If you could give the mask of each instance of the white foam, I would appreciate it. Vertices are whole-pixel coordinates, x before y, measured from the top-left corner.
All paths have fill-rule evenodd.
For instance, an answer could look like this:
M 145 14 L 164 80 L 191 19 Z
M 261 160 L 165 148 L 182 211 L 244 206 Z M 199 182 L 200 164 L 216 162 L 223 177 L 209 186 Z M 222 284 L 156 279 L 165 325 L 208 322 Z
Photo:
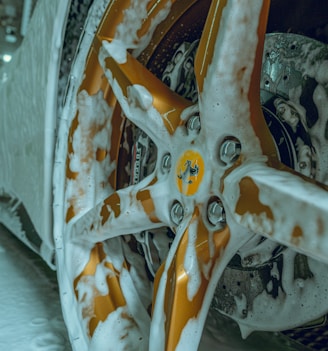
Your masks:
M 198 220 L 193 220 L 189 226 L 188 231 L 188 242 L 184 259 L 184 268 L 188 277 L 187 290 L 188 301 L 192 301 L 194 297 L 197 293 L 201 285 L 201 274 L 197 255 L 196 248 L 196 243 L 198 231 Z

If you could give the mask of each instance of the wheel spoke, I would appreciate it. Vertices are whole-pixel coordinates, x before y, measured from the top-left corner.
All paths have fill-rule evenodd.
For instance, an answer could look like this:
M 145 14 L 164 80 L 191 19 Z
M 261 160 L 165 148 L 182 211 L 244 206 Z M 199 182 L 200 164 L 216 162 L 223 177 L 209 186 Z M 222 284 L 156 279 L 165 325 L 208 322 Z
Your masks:
M 133 56 L 137 57 L 145 48 L 149 43 L 158 25 L 165 21 L 173 21 L 168 16 L 171 7 L 177 0 L 164 0 L 160 1 L 156 0 L 133 2 L 129 0 L 120 0 L 119 2 L 115 1 L 111 3 L 108 7 L 98 30 L 97 35 L 113 43 L 112 45 L 117 49 L 115 53 L 119 58 L 125 58 L 126 50 L 133 51 Z M 165 35 L 164 31 L 160 35 Z
M 268 10 L 269 6 L 269 1 L 256 0 L 251 2 L 222 0 L 224 1 L 213 1 L 200 43 L 195 62 L 195 71 L 200 92 L 200 106 L 202 129 L 211 150 L 216 143 L 218 139 L 228 135 L 237 137 L 242 145 L 243 154 L 247 157 L 258 156 L 264 154 L 271 156 L 275 156 L 275 148 L 269 131 L 264 120 L 261 109 L 259 92 L 262 56 Z
M 327 261 L 327 255 L 328 243 L 327 239 L 328 215 L 327 188 L 286 168 L 279 170 L 262 165 L 253 164 L 241 167 L 230 174 L 225 181 L 225 193 L 233 205 L 231 209 L 235 214 L 235 219 L 241 224 L 253 231 L 266 236 L 283 244 L 321 260 Z
M 176 350 L 180 349 L 197 350 L 204 322 L 216 283 L 219 278 L 217 272 L 218 266 L 223 270 L 224 262 L 221 267 L 218 263 L 230 239 L 230 232 L 228 228 L 216 231 L 209 231 L 199 217 L 199 210 L 197 207 L 190 222 L 185 225 L 177 235 L 173 243 L 166 263 L 162 265 L 156 276 L 155 283 L 155 304 L 153 310 L 150 349 L 154 349 L 156 345 L 161 345 L 163 350 Z M 163 318 L 163 311 L 166 317 Z
M 145 302 L 139 299 L 134 282 L 135 278 L 146 279 L 140 276 L 140 272 L 133 268 L 131 273 L 129 267 L 135 258 L 135 254 L 131 251 L 126 243 L 120 238 L 115 238 L 103 243 L 99 243 L 95 244 L 90 253 L 89 260 L 80 273 L 74 280 L 74 291 L 81 308 L 82 313 L 88 333 L 91 337 L 91 344 L 97 343 L 100 334 L 105 338 L 115 339 L 120 340 L 120 344 L 124 345 L 128 348 L 138 340 L 141 348 L 148 344 L 148 333 L 150 320 Z M 112 330 L 115 324 L 115 332 L 108 334 L 108 330 Z M 98 338 L 92 338 L 97 328 Z M 145 283 L 145 288 L 150 288 L 149 284 Z M 120 323 L 116 324 L 119 318 Z
M 102 47 L 99 51 L 104 72 L 120 105 L 126 117 L 133 123 L 148 134 L 157 144 L 161 142 L 174 133 L 176 129 L 183 121 L 182 113 L 191 103 L 170 90 L 167 86 L 150 72 L 131 55 L 127 53 L 126 62 L 122 63 L 117 62 L 113 56 L 108 41 L 103 41 Z M 98 40 L 103 40 L 99 37 Z
M 153 181 L 145 186 L 145 181 L 136 185 L 116 191 L 87 212 L 76 219 L 74 219 L 69 223 L 71 236 L 72 240 L 77 241 L 84 240 L 96 243 L 121 235 L 134 233 L 161 227 L 169 221 L 169 213 L 165 209 L 165 204 L 168 210 L 168 197 L 165 191 L 165 183 Z
M 198 48 L 195 60 L 195 73 L 197 81 L 199 91 L 203 93 L 204 80 L 207 74 L 207 71 L 213 59 L 215 42 L 220 25 L 220 22 L 222 18 L 222 11 L 226 5 L 227 1 L 212 1 L 203 32 Z

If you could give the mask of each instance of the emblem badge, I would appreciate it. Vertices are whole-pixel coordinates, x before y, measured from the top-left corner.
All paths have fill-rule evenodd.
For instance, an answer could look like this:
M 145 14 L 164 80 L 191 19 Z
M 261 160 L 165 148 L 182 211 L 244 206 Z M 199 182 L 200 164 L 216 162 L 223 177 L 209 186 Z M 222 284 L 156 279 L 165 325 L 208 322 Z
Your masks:
M 192 195 L 196 193 L 203 177 L 204 172 L 205 168 L 203 159 L 199 152 L 192 150 L 187 150 L 179 159 L 176 165 L 177 185 L 180 192 L 188 196 Z

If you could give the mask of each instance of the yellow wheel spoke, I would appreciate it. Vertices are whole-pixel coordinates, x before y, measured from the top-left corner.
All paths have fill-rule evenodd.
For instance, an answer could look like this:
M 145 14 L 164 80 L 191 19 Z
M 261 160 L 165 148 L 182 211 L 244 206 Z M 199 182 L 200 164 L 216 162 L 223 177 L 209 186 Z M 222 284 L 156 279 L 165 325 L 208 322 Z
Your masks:
M 74 219 L 69 223 L 72 241 L 84 240 L 96 243 L 125 234 L 131 234 L 160 227 L 164 225 L 163 222 L 169 218 L 168 211 L 168 200 L 166 194 L 162 192 L 165 191 L 165 184 L 157 183 L 141 187 L 139 183 L 138 186 L 132 186 L 116 191 L 87 212 Z M 164 210 L 167 206 L 167 211 Z
M 231 209 L 234 213 L 234 218 L 242 225 L 253 231 L 283 244 L 305 252 L 321 260 L 327 261 L 326 253 L 328 248 L 327 240 L 328 216 L 327 187 L 321 185 L 284 167 L 280 171 L 260 164 L 253 164 L 248 166 L 242 166 L 230 174 L 225 181 L 226 186 L 225 192 L 230 199 Z
M 206 305 L 205 298 L 211 300 L 211 294 L 208 290 L 215 269 L 230 239 L 230 233 L 228 228 L 215 231 L 208 230 L 200 218 L 199 213 L 199 209 L 196 209 L 193 217 L 182 235 L 173 257 L 166 262 L 160 269 L 157 274 L 155 282 L 155 302 L 153 316 L 154 344 L 158 337 L 163 347 L 157 350 L 175 350 L 178 346 L 182 347 L 191 333 L 197 325 L 195 330 L 198 334 L 193 341 L 193 350 L 197 350 L 197 337 L 200 338 L 204 320 L 200 315 L 202 310 L 206 309 Z M 163 310 L 165 317 L 163 320 L 159 321 L 156 314 Z M 165 334 L 158 334 L 154 331 L 160 327 Z M 217 284 L 212 282 L 212 288 Z M 181 237 L 178 233 L 176 240 Z M 156 323 L 162 323 L 161 327 Z
M 119 64 L 111 57 L 105 58 L 105 73 L 110 83 L 114 89 L 114 92 L 120 103 L 124 112 L 129 119 L 139 127 L 151 135 L 154 134 L 154 129 L 161 130 L 166 130 L 166 134 L 173 134 L 178 126 L 183 123 L 181 116 L 182 111 L 192 104 L 173 92 L 142 65 L 128 53 L 127 63 Z M 139 118 L 135 116 L 134 110 L 141 110 L 143 114 L 143 118 Z
M 218 138 L 230 135 L 237 137 L 242 144 L 244 157 L 252 157 L 264 154 L 270 158 L 275 157 L 275 148 L 261 111 L 259 90 L 262 56 L 269 4 L 268 0 L 256 0 L 251 2 L 223 1 L 213 1 L 197 53 L 195 65 L 195 71 L 200 92 L 200 108 L 202 127 L 211 149 Z

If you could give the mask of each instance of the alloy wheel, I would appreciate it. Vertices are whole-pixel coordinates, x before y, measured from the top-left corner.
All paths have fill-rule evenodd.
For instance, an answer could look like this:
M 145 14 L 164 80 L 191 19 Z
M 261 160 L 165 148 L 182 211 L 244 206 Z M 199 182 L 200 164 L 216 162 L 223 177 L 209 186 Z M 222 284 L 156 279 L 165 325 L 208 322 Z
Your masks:
M 241 1 L 135 1 L 107 1 L 96 1 L 75 64 L 75 72 L 84 67 L 83 73 L 73 73 L 60 128 L 55 175 L 56 183 L 55 214 L 57 218 L 55 228 L 59 278 L 65 317 L 75 349 L 100 349 L 106 344 L 108 349 L 196 350 L 210 305 L 225 268 L 240 248 L 262 236 L 326 263 L 328 208 L 324 180 L 318 181 L 287 166 L 282 162 L 277 145 L 263 115 L 260 98 L 260 82 L 264 41 L 270 2 L 257 0 L 250 3 Z M 167 64 L 172 57 L 178 60 L 181 56 L 170 43 L 175 42 L 174 33 L 183 32 L 190 36 L 204 24 L 193 66 L 198 92 L 196 100 L 174 92 L 168 87 Z M 143 140 L 152 151 L 146 157 Z M 244 316 L 235 316 L 242 327 Z M 258 321 L 251 327 L 260 329 Z

